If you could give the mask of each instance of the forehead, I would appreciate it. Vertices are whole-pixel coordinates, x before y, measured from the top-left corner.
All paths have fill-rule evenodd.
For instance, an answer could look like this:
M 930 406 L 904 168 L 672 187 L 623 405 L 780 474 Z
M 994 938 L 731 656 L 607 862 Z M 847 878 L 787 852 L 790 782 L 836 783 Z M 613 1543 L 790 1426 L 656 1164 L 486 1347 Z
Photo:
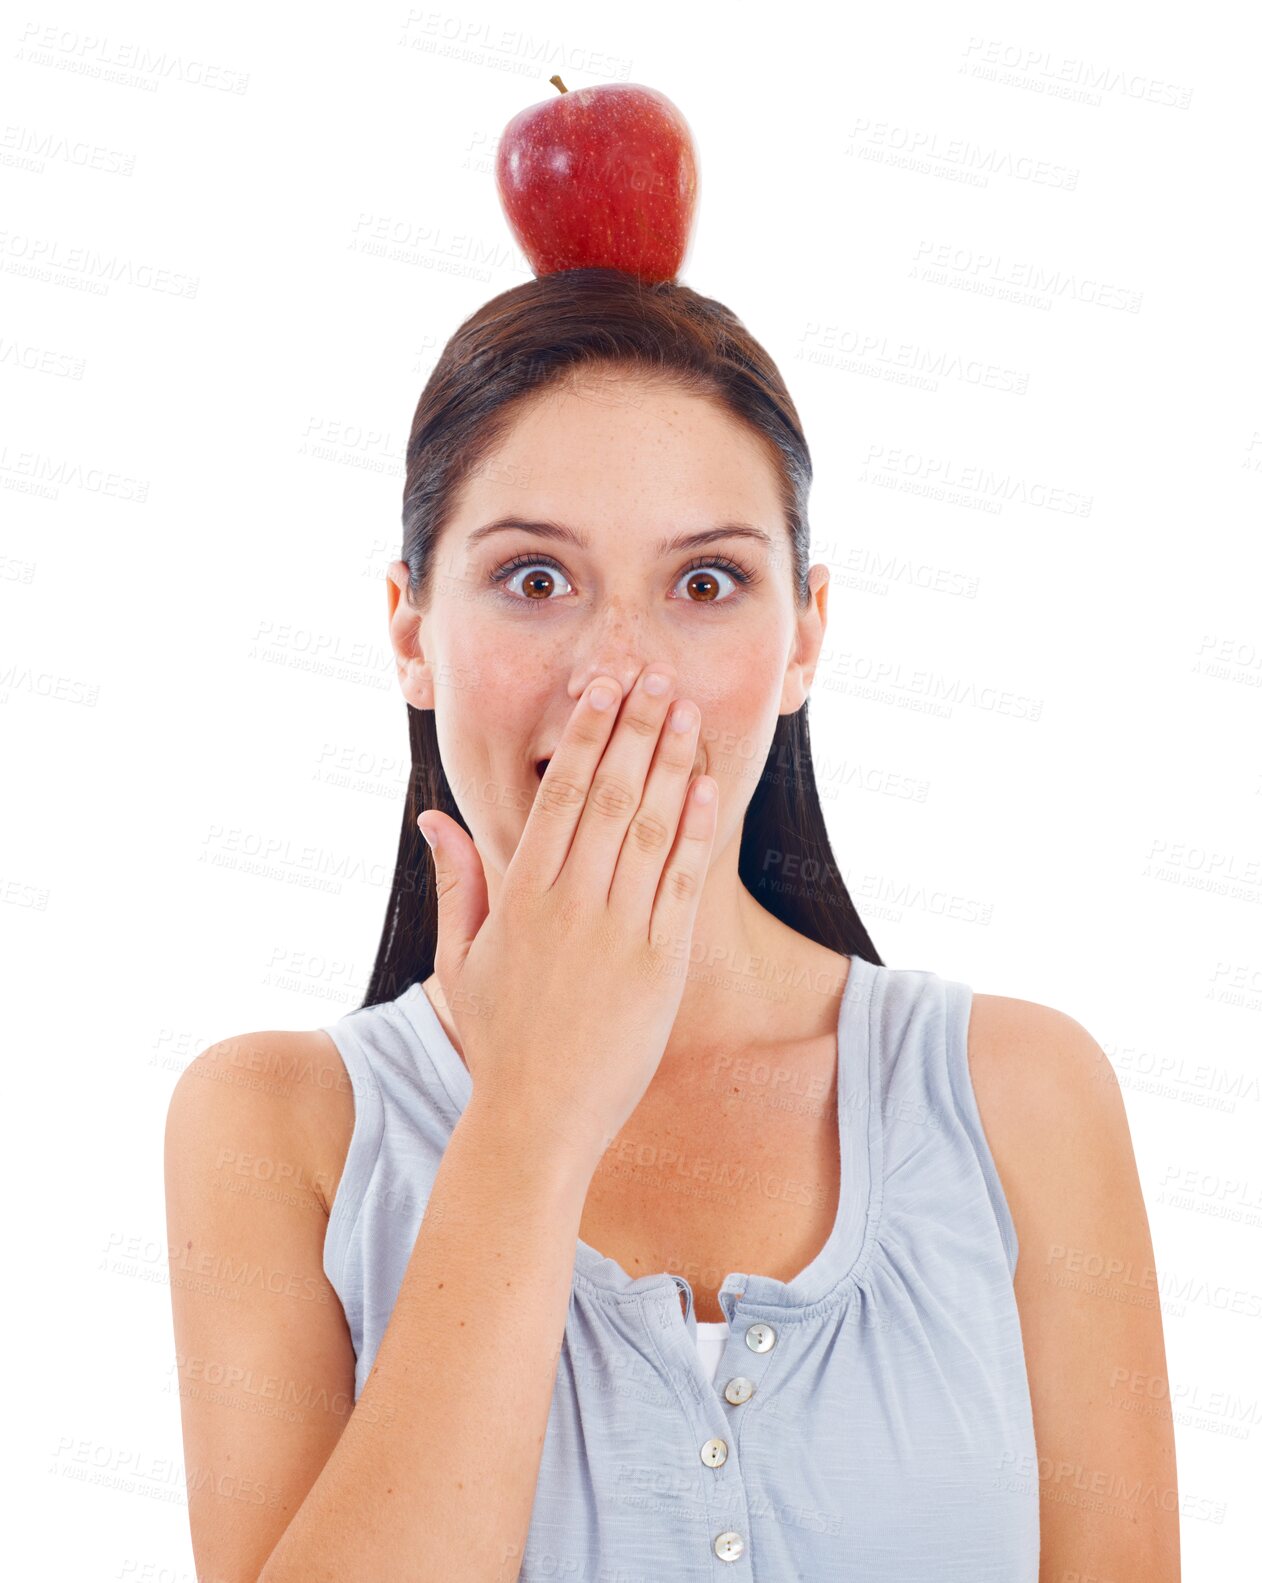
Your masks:
M 594 530 L 643 524 L 646 533 L 687 526 L 700 528 L 724 520 L 753 521 L 772 534 L 784 530 L 778 476 L 760 436 L 713 401 L 654 382 L 600 374 L 582 376 L 539 394 L 523 404 L 493 454 L 466 481 L 455 520 L 466 530 L 500 515 L 559 519 Z

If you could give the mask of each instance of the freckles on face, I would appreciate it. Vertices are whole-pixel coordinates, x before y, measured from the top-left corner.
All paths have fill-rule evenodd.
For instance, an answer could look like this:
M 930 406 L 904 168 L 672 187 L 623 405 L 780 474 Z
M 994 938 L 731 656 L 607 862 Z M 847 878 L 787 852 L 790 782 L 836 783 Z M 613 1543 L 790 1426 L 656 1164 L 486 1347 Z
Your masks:
M 535 756 L 550 751 L 563 734 L 575 708 L 575 694 L 588 678 L 600 646 L 564 621 L 545 632 L 546 617 L 507 615 L 492 605 L 473 610 L 466 603 L 458 618 L 444 623 L 442 653 L 452 685 L 438 690 L 439 744 L 450 783 L 480 851 L 501 870 L 509 863 L 538 788 Z M 755 790 L 776 729 L 789 631 L 775 611 L 763 608 L 754 619 L 729 621 L 720 632 L 717 617 L 697 616 L 695 636 L 676 635 L 670 644 L 628 624 L 608 653 L 623 656 L 629 670 L 654 658 L 665 659 L 677 673 L 676 697 L 691 699 L 701 712 L 693 774 L 711 774 L 719 784 L 721 823 L 736 826 Z
M 719 781 L 721 817 L 751 797 L 776 728 L 794 621 L 782 547 L 783 521 L 776 474 L 747 429 L 709 402 L 666 388 L 631 384 L 616 405 L 569 388 L 524 407 L 500 443 L 495 466 L 472 474 L 448 526 L 450 565 L 461 567 L 441 596 L 429 633 L 439 673 L 435 707 L 444 768 L 475 839 L 497 861 L 508 861 L 538 787 L 534 757 L 552 751 L 574 713 L 576 693 L 602 668 L 629 685 L 643 665 L 662 659 L 677 673 L 675 696 L 692 699 L 702 714 L 694 769 Z M 711 586 L 689 582 L 706 569 Z

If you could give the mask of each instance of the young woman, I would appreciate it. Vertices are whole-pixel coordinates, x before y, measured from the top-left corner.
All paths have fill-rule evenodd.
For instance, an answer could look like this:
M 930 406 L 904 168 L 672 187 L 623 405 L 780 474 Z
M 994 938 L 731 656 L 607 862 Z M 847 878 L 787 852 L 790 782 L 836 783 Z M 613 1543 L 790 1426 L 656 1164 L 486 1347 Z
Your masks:
M 175 1088 L 167 1129 L 168 1222 L 192 1532 L 200 1576 L 225 1583 L 420 1580 L 803 1580 L 1174 1583 L 1180 1572 L 1171 1415 L 1123 1412 L 1115 1381 L 1166 1374 L 1151 1243 L 1120 1092 L 1101 1047 L 1065 1013 L 880 960 L 835 866 L 813 776 L 805 710 L 826 630 L 827 571 L 808 562 L 809 454 L 794 407 L 771 360 L 728 309 L 687 289 L 591 268 L 538 278 L 496 297 L 457 330 L 421 396 L 407 453 L 403 555 L 389 570 L 387 618 L 409 721 L 413 773 L 381 948 L 364 1004 L 323 1029 L 228 1038 L 197 1057 Z M 229 1191 L 245 1158 L 291 1188 L 257 1200 Z

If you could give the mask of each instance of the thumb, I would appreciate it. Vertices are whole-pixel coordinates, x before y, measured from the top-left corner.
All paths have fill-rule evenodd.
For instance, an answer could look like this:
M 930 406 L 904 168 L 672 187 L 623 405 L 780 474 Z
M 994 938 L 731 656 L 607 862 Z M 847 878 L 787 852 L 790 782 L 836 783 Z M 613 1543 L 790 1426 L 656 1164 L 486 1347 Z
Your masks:
M 489 912 L 488 893 L 481 859 L 473 840 L 456 821 L 438 810 L 425 810 L 416 820 L 421 833 L 431 848 L 434 864 L 438 914 L 438 937 L 434 965 L 444 986 L 454 985 L 473 941 Z

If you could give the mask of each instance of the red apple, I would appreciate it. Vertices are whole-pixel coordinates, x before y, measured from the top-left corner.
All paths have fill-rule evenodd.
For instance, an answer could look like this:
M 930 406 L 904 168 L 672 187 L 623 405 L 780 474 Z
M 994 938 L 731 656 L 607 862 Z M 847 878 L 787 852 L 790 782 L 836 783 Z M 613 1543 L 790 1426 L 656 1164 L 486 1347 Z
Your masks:
M 690 130 L 680 111 L 660 92 L 638 84 L 601 84 L 569 92 L 555 75 L 558 96 L 523 109 L 507 125 L 498 144 L 495 176 L 500 199 L 512 232 L 537 277 L 575 268 L 607 266 L 651 282 L 676 279 L 686 252 L 698 193 L 697 163 Z

